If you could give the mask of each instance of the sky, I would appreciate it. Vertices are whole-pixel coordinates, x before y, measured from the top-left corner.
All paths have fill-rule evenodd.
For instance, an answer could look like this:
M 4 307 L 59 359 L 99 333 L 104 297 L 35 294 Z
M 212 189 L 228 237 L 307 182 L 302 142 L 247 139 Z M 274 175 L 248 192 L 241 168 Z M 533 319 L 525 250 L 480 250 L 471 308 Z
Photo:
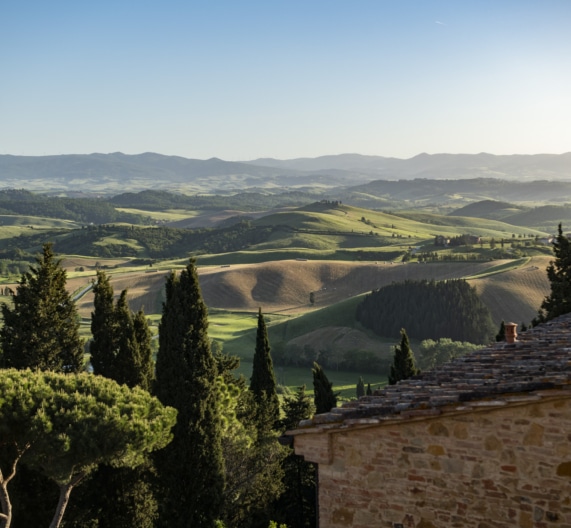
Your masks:
M 423 152 L 518 154 L 571 152 L 571 1 L 567 0 L 179 0 L 50 0 L 0 0 L 0 154 L 29 155 L 154 152 L 199 159 L 249 160 L 264 157 L 286 159 L 346 153 L 408 158 Z

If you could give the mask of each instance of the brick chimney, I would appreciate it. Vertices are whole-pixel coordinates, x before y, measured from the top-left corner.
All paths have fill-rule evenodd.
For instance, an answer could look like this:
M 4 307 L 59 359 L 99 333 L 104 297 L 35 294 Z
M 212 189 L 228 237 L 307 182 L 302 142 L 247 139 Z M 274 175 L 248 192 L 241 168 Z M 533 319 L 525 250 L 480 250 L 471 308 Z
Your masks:
M 506 323 L 505 326 L 505 339 L 506 343 L 511 344 L 515 343 L 517 339 L 517 328 L 518 324 L 516 323 L 510 322 L 512 323 Z

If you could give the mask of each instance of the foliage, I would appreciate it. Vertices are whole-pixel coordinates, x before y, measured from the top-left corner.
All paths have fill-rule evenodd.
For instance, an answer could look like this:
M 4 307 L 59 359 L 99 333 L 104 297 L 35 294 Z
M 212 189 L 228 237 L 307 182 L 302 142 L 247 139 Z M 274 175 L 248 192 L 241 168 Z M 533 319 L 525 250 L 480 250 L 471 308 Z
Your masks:
M 126 296 L 127 290 L 122 291 L 115 305 L 113 303 L 113 289 L 105 272 L 98 270 L 97 275 L 97 280 L 93 288 L 94 294 L 94 310 L 92 314 L 91 330 L 93 338 L 90 344 L 91 363 L 95 374 L 99 374 L 112 379 L 120 383 L 126 383 L 129 387 L 139 386 L 147 390 L 151 388 L 153 377 L 153 363 L 151 345 L 151 336 L 147 321 L 142 311 L 136 314 L 132 313 L 127 304 Z
M 489 310 L 478 296 L 475 290 L 464 280 L 448 280 L 439 282 L 431 281 L 407 281 L 386 286 L 369 294 L 357 308 L 357 318 L 365 327 L 369 328 L 379 335 L 389 337 L 396 337 L 402 327 L 406 327 L 411 335 L 417 339 L 438 339 L 446 336 L 457 341 L 468 341 L 474 343 L 488 343 L 491 337 L 495 334 Z
M 562 232 L 562 224 L 560 223 L 558 227 L 558 234 L 553 243 L 553 251 L 556 258 L 550 264 L 547 269 L 547 274 L 550 284 L 551 293 L 544 299 L 538 312 L 538 316 L 534 321 L 535 324 L 548 321 L 558 316 L 571 312 L 571 240 Z
M 332 384 L 328 379 L 324 371 L 318 363 L 314 363 L 312 370 L 314 391 L 314 398 L 316 413 L 317 414 L 328 412 L 333 408 L 337 406 L 337 394 L 332 391 Z
M 251 391 L 243 388 L 236 400 L 236 414 L 241 427 L 232 434 L 224 434 L 222 443 L 226 468 L 226 485 L 224 491 L 224 505 L 221 516 L 226 524 L 234 528 L 260 528 L 267 525 L 273 514 L 273 504 L 283 492 L 282 476 L 283 478 L 282 461 L 287 451 L 278 443 L 276 432 L 271 429 L 272 417 L 268 415 L 268 405 L 258 406 Z M 261 416 L 260 412 L 265 412 L 267 416 Z
M 117 467 L 134 467 L 143 460 L 146 453 L 165 446 L 170 440 L 169 432 L 176 420 L 176 410 L 162 406 L 158 400 L 145 391 L 117 385 L 114 381 L 84 373 L 74 375 L 49 372 L 7 369 L 0 371 L 0 424 L 0 442 L 4 449 L 0 478 L 3 514 L 10 518 L 11 508 L 7 487 L 20 462 L 41 471 L 60 487 L 60 499 L 51 527 L 59 526 L 72 489 L 101 462 Z
M 505 323 L 502 319 L 498 333 L 495 338 L 496 342 L 506 341 L 505 340 Z
M 359 377 L 359 379 L 356 388 L 356 394 L 357 398 L 359 398 L 365 395 L 365 390 L 364 381 L 362 377 Z
M 316 522 L 316 469 L 314 465 L 305 461 L 301 456 L 295 454 L 290 447 L 290 453 L 283 461 L 282 465 L 284 473 L 284 492 L 279 499 L 276 510 L 278 519 L 291 528 L 309 528 L 315 526 Z M 301 420 L 310 418 L 314 411 L 314 406 L 305 391 L 305 386 L 300 386 L 293 397 L 284 398 L 284 417 L 281 423 L 283 431 L 296 428 Z
M 75 305 L 66 289 L 66 272 L 55 258 L 51 244 L 44 244 L 42 256 L 36 259 L 37 265 L 32 267 L 22 276 L 13 299 L 13 309 L 3 302 L 1 308 L 4 324 L 0 331 L 0 345 L 2 349 L 2 366 L 9 368 L 29 368 L 58 371 L 73 372 L 81 371 L 84 365 L 82 340 L 79 335 L 79 327 L 78 316 Z
M 81 198 L 68 198 L 48 196 L 33 193 L 23 190 L 1 190 L 0 195 L 0 211 L 5 214 L 27 215 L 72 220 L 77 222 L 97 224 L 115 222 L 143 223 L 147 221 L 141 216 L 117 211 L 113 205 L 104 200 Z
M 415 365 L 415 360 L 414 355 L 410 347 L 408 336 L 404 328 L 401 331 L 401 339 L 400 344 L 395 346 L 394 358 L 388 380 L 389 384 L 393 385 L 402 380 L 407 379 L 415 375 L 419 372 Z
M 260 307 L 259 309 L 255 351 L 253 359 L 253 366 L 250 387 L 258 406 L 266 405 L 268 410 L 263 413 L 268 415 L 274 425 L 279 419 L 279 402 L 276 390 L 276 382 L 270 350 L 270 346 L 265 321 Z
M 230 196 L 215 195 L 207 194 L 190 196 L 186 195 L 170 193 L 163 191 L 147 190 L 136 193 L 124 193 L 111 198 L 109 202 L 120 207 L 127 207 L 152 211 L 159 211 L 172 209 L 203 210 L 218 209 L 248 211 L 258 211 L 262 208 L 274 208 L 286 206 L 297 206 L 313 201 L 316 197 L 310 194 L 298 191 L 292 191 L 275 194 L 266 194 L 251 192 L 238 193 Z
M 153 377 L 154 366 L 152 358 L 149 327 L 143 312 L 133 315 L 126 302 L 126 290 L 122 291 L 115 305 L 113 303 L 113 289 L 104 271 L 97 271 L 97 280 L 94 286 L 94 308 L 91 327 L 93 338 L 90 344 L 91 361 L 95 374 L 100 374 L 132 388 L 136 386 L 146 390 L 150 390 Z M 135 526 L 143 528 L 152 528 L 157 515 L 158 508 L 150 482 L 154 471 L 149 459 L 136 468 L 114 468 L 102 465 L 82 488 L 78 498 L 70 512 L 72 520 L 68 525 L 81 527 L 89 521 L 92 525 L 105 526 Z
M 207 309 L 201 294 L 194 260 L 190 260 L 188 266 L 178 275 L 173 272 L 166 280 L 166 297 L 159 329 L 159 352 L 157 358 L 155 392 L 164 404 L 175 407 L 179 413 L 173 441 L 168 447 L 157 454 L 156 465 L 160 480 L 162 497 L 160 523 L 171 528 L 192 526 L 211 527 L 221 513 L 224 484 L 224 467 L 221 442 L 221 422 L 219 404 L 219 393 L 216 389 L 217 367 L 210 348 L 210 343 L 207 333 Z
M 423 340 L 420 345 L 419 349 L 419 353 L 417 357 L 420 367 L 424 370 L 428 370 L 447 362 L 455 358 L 460 357 L 475 351 L 481 349 L 482 345 L 477 345 L 467 342 L 461 342 L 453 341 L 448 338 L 442 338 L 438 340 Z

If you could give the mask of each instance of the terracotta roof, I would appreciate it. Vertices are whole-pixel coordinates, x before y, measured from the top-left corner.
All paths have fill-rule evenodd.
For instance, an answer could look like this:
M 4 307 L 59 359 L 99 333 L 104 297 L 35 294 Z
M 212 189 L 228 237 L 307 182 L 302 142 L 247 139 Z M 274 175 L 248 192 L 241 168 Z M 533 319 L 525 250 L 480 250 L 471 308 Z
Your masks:
M 289 433 L 319 432 L 327 429 L 372 424 L 452 412 L 466 411 L 479 407 L 493 407 L 536 400 L 559 393 L 571 397 L 571 314 L 566 314 L 520 334 L 514 344 L 497 343 L 447 363 L 435 369 L 375 392 L 373 396 L 366 396 L 300 423 L 298 429 Z

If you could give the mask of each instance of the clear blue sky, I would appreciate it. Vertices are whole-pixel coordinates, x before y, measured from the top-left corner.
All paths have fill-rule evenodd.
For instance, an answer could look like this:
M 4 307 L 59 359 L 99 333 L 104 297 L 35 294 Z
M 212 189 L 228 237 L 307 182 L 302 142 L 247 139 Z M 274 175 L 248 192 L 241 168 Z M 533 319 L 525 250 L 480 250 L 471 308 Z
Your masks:
M 0 154 L 41 155 L 122 151 L 131 154 L 149 151 L 202 159 L 246 160 L 261 157 L 291 158 L 351 152 L 405 158 L 421 153 L 563 153 L 571 150 L 571 0 L 268 0 L 260 1 L 238 0 L 98 0 L 3 0 L 0 4 Z

